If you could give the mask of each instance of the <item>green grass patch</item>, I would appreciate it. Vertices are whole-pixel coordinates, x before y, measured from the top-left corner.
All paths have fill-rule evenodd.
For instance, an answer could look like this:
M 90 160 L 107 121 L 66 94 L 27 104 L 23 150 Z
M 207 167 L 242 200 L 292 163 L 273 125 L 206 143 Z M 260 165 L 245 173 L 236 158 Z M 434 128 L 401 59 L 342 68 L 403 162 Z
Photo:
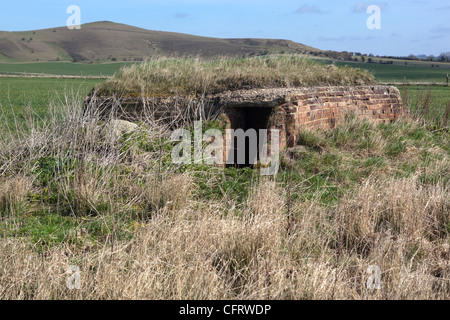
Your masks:
M 79 97 L 84 97 L 91 91 L 94 86 L 103 81 L 96 79 L 66 79 L 44 78 L 0 78 L 0 114 L 5 122 L 14 128 L 16 121 L 19 125 L 24 123 L 27 116 L 32 112 L 34 117 L 45 118 L 49 111 L 49 104 L 54 101 L 56 105 L 65 103 L 64 95 Z M 5 129 L 5 125 L 3 125 L 0 132 Z
M 316 199 L 319 194 L 319 200 L 325 205 L 333 204 L 343 193 L 355 190 L 361 182 L 370 177 L 374 176 L 380 179 L 390 176 L 403 177 L 419 174 L 422 181 L 447 181 L 450 177 L 449 171 L 439 165 L 449 154 L 448 143 L 445 139 L 450 140 L 449 133 L 445 132 L 439 135 L 409 121 L 377 125 L 364 121 L 360 121 L 350 116 L 343 125 L 333 130 L 319 130 L 315 131 L 301 130 L 298 134 L 298 144 L 306 148 L 296 153 L 294 159 L 283 162 L 282 170 L 279 174 L 279 180 L 287 185 L 292 184 L 294 198 Z
M 450 109 L 450 87 L 438 86 L 407 86 L 399 89 L 402 93 L 402 98 L 404 102 L 409 108 L 412 113 L 415 117 L 425 119 L 435 124 L 437 130 L 438 129 L 446 125 L 444 124 L 450 125 L 450 121 L 448 120 Z
M 20 74 L 40 74 L 61 75 L 84 76 L 111 76 L 125 66 L 133 64 L 124 62 L 97 64 L 86 64 L 66 62 L 37 62 L 33 63 L 0 63 L 0 74 L 9 74 L 13 75 Z
M 56 213 L 44 211 L 41 211 L 31 214 L 16 215 L 15 217 L 2 217 L 0 220 L 0 237 L 21 237 L 28 238 L 35 245 L 37 250 L 41 251 L 62 243 L 75 244 L 84 247 L 89 246 L 93 247 L 99 243 L 104 243 L 108 239 L 116 238 L 115 240 L 131 239 L 134 229 L 138 223 L 121 215 L 97 217 L 85 217 L 82 219 L 71 216 L 62 216 Z

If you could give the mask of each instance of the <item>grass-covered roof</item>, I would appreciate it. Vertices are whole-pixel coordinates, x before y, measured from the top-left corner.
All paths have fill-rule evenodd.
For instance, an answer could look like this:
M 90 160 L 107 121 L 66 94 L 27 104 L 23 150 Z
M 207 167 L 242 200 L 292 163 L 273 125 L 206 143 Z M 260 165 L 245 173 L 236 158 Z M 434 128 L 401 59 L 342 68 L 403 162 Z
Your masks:
M 236 59 L 228 58 L 223 58 L 212 60 L 205 60 L 198 58 L 158 58 L 123 68 L 110 79 L 103 83 L 97 88 L 100 94 L 153 95 L 201 94 L 205 93 L 212 94 L 230 90 L 262 88 L 270 88 L 312 86 L 364 85 L 374 83 L 374 77 L 366 71 L 349 67 L 341 67 L 327 64 L 298 55 L 270 55 L 268 56 Z

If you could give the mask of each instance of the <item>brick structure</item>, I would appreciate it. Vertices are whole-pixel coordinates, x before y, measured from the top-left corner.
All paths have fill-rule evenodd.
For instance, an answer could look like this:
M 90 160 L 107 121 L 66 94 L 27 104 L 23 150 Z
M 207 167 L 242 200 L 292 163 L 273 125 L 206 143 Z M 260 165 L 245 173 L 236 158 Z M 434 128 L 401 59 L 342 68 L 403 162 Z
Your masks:
M 363 87 L 324 87 L 277 89 L 263 89 L 255 91 L 242 91 L 234 92 L 222 98 L 220 102 L 229 121 L 229 127 L 233 129 L 241 128 L 246 129 L 252 128 L 257 129 L 267 128 L 280 130 L 280 148 L 289 147 L 296 145 L 296 133 L 300 128 L 323 129 L 333 128 L 343 120 L 345 115 L 350 112 L 362 119 L 367 119 L 377 123 L 387 123 L 397 120 L 404 107 L 398 89 L 394 87 L 380 86 L 365 86 Z
M 111 97 L 91 97 L 86 100 L 86 107 L 94 107 L 102 113 L 112 113 L 114 117 L 132 121 L 142 117 L 143 110 L 147 110 L 159 119 L 169 119 L 174 126 L 178 125 L 176 121 L 180 114 L 187 114 L 186 111 L 197 110 L 191 106 L 201 105 L 204 111 L 215 113 L 219 112 L 223 114 L 230 129 L 280 129 L 280 148 L 295 146 L 296 142 L 296 134 L 300 128 L 323 129 L 333 128 L 339 124 L 347 113 L 351 112 L 361 119 L 367 119 L 377 123 L 386 123 L 395 121 L 403 110 L 403 106 L 398 88 L 390 86 L 375 86 L 345 87 L 319 87 L 256 89 L 231 91 L 200 97 L 191 96 L 131 98 Z M 194 112 L 188 116 L 192 118 L 198 117 L 198 113 Z

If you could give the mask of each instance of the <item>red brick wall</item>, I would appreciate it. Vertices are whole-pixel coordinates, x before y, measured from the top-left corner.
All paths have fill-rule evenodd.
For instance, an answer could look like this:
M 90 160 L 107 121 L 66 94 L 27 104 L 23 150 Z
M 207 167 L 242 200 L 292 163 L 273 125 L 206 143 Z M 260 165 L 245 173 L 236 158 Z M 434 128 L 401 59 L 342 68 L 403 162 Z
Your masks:
M 290 146 L 295 145 L 295 137 L 296 131 L 302 127 L 314 129 L 322 128 L 323 129 L 333 128 L 341 122 L 346 114 L 350 112 L 354 114 L 361 119 L 367 119 L 377 123 L 386 123 L 394 121 L 398 118 L 403 109 L 403 105 L 401 99 L 400 94 L 398 89 L 394 87 L 380 86 L 367 86 L 363 87 L 320 87 L 304 89 L 304 92 L 300 92 L 290 99 L 292 100 L 276 109 L 278 113 L 285 113 L 286 131 L 286 141 L 282 141 L 282 144 Z

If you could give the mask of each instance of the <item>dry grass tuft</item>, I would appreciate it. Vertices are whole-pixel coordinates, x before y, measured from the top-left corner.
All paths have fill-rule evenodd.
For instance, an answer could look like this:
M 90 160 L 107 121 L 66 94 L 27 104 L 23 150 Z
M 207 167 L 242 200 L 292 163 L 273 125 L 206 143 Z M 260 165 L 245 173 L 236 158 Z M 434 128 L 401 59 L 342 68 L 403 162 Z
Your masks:
M 22 176 L 13 177 L 5 178 L 0 180 L 0 212 L 8 212 L 12 213 L 16 212 L 19 208 L 22 202 L 26 200 L 27 195 L 31 190 L 32 186 L 32 182 L 30 178 Z
M 342 201 L 337 214 L 345 230 L 345 245 L 349 248 L 359 248 L 357 241 L 368 239 L 378 233 L 390 232 L 392 235 L 403 236 L 411 240 L 426 239 L 431 241 L 446 237 L 448 231 L 446 229 L 450 223 L 450 201 L 447 188 L 440 184 L 432 186 L 421 186 L 416 175 L 410 178 L 398 180 L 387 180 L 377 183 L 371 179 L 367 180 L 361 187 L 356 195 Z

